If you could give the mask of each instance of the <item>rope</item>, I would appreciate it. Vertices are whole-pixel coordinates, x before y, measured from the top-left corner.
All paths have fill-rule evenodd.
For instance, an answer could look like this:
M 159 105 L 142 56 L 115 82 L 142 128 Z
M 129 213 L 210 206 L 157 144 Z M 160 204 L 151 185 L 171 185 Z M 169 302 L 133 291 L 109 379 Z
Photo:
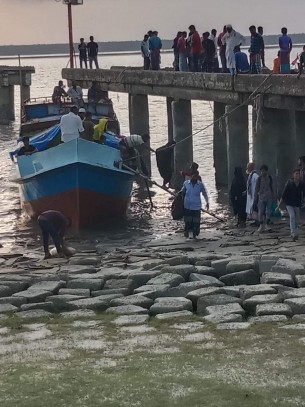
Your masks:
M 242 107 L 249 104 L 251 101 L 256 99 L 257 95 L 257 93 L 262 87 L 270 78 L 273 74 L 273 72 L 271 72 L 261 83 L 250 95 L 247 99 L 240 104 L 238 105 L 228 113 L 226 113 L 211 123 L 207 125 L 195 132 L 181 140 L 177 142 L 176 141 L 175 147 L 176 146 L 181 143 L 182 143 L 188 139 L 193 137 L 198 134 L 203 132 L 212 126 L 228 117 L 236 111 Z M 149 152 L 139 155 L 139 157 L 143 157 L 148 155 L 151 153 Z M 172 148 L 170 145 L 169 147 L 165 147 L 164 150 L 171 148 Z M 270 89 L 271 85 L 266 89 L 265 88 L 264 92 L 269 89 Z M 122 160 L 123 163 L 128 160 Z M 130 158 L 134 159 L 137 157 L 132 157 Z M 124 72 L 123 70 L 121 74 Z

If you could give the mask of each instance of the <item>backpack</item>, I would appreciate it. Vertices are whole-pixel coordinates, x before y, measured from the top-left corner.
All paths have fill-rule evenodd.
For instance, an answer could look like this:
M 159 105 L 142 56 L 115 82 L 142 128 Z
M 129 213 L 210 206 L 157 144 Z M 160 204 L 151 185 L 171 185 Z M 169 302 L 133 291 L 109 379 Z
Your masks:
M 179 192 L 172 203 L 171 208 L 171 212 L 173 220 L 180 220 L 183 218 L 184 214 L 184 194 L 181 192 Z

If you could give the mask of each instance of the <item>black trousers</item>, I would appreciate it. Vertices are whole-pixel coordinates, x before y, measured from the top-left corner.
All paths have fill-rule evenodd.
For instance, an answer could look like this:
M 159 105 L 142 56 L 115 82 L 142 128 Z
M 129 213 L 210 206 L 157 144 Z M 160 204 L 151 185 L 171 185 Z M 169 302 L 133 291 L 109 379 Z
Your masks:
M 38 222 L 42 232 L 43 244 L 45 253 L 49 253 L 49 237 L 50 235 L 53 240 L 53 241 L 58 253 L 62 252 L 61 242 L 61 238 L 51 222 L 50 222 L 46 219 L 42 217 L 39 217 Z

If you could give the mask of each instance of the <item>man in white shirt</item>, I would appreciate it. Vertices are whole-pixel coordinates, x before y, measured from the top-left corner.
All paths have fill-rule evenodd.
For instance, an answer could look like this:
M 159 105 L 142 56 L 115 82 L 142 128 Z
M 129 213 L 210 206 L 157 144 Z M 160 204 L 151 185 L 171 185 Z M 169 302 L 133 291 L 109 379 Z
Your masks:
M 81 105 L 82 107 L 84 106 L 83 97 L 83 92 L 81 87 L 77 85 L 75 81 L 72 82 L 72 87 L 69 88 L 67 93 L 70 98 L 71 98 L 72 102 L 80 107 Z
M 223 45 L 226 45 L 226 55 L 227 67 L 232 75 L 236 75 L 236 63 L 234 50 L 236 46 L 238 46 L 242 45 L 245 41 L 245 37 L 241 34 L 236 31 L 231 27 L 233 26 L 229 24 L 226 26 L 227 30 L 227 31 L 222 38 L 221 41 Z
M 255 223 L 253 224 L 256 225 L 257 221 L 257 212 L 253 208 L 254 199 L 257 180 L 259 176 L 255 170 L 255 168 L 254 163 L 251 162 L 247 164 L 246 174 L 247 173 L 248 174 L 247 185 L 247 192 L 246 190 L 247 197 L 246 212 L 248 216 L 249 219 L 253 219 Z
M 75 139 L 79 137 L 83 134 L 84 130 L 82 121 L 80 117 L 78 115 L 78 107 L 76 106 L 72 106 L 69 113 L 65 115 L 63 115 L 60 122 L 61 134 L 61 140 L 65 143 Z

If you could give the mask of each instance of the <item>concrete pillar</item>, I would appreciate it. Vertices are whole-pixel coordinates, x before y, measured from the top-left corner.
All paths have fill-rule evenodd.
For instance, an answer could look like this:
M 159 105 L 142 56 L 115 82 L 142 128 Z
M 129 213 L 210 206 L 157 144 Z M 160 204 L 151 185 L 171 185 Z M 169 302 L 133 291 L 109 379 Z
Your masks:
M 305 111 L 297 111 L 295 112 L 296 126 L 296 149 L 298 156 L 304 156 L 305 154 Z
M 9 88 L 9 120 L 15 120 L 15 108 L 14 101 L 15 103 L 14 92 L 14 86 L 10 85 L 12 86 L 7 87 Z
M 11 96 L 10 87 L 8 86 L 2 86 L 4 87 L 0 87 L 0 123 L 3 124 L 8 124 L 10 119 L 11 111 L 10 94 Z
M 148 95 L 129 95 L 129 118 L 130 122 L 129 124 L 130 130 L 130 134 L 136 134 L 140 135 L 149 134 L 149 116 Z M 146 166 L 150 175 L 151 175 L 151 158 L 149 150 L 143 146 L 139 151 Z M 149 147 L 151 143 L 147 142 L 147 147 Z
M 168 132 L 168 142 L 172 142 L 174 140 L 173 133 L 173 126 L 172 107 L 172 102 L 175 100 L 171 97 L 167 97 L 166 99 L 167 107 L 167 114 Z
M 223 186 L 228 185 L 228 168 L 227 151 L 226 128 L 226 124 L 225 119 L 217 120 L 225 114 L 225 104 L 217 102 L 214 102 L 214 123 L 213 146 L 213 151 L 215 174 L 216 186 Z
M 270 175 L 274 177 L 276 188 L 280 194 L 285 184 L 297 162 L 296 137 L 296 127 L 295 112 L 281 109 L 271 109 L 263 107 L 261 102 L 257 107 L 256 111 L 257 115 L 256 128 L 256 132 L 253 139 L 253 144 L 254 160 L 258 170 L 263 163 L 268 166 Z
M 276 148 L 277 154 L 277 186 L 280 195 L 287 181 L 291 176 L 293 170 L 297 165 L 296 135 L 295 111 L 289 110 L 276 109 L 276 122 L 278 137 Z
M 176 189 L 181 188 L 183 183 L 183 179 L 181 175 L 180 176 L 180 171 L 188 169 L 193 161 L 193 140 L 191 136 L 192 134 L 192 121 L 191 100 L 179 100 L 172 102 L 173 131 L 174 140 L 178 143 L 174 150 L 174 168 L 173 185 Z
M 276 150 L 277 136 L 276 113 L 276 109 L 263 108 L 263 100 L 258 99 L 256 104 L 253 109 L 254 114 L 253 117 L 253 160 L 255 164 L 256 170 L 259 170 L 262 164 L 268 165 L 270 175 L 276 176 L 277 170 Z
M 21 103 L 23 104 L 26 100 L 30 99 L 30 86 L 28 85 L 21 85 L 20 95 L 21 99 Z
M 232 180 L 234 176 L 234 168 L 238 166 L 241 167 L 245 172 L 246 165 L 249 160 L 249 150 L 248 119 L 248 106 L 243 106 L 238 109 L 233 111 L 237 106 L 231 105 L 226 106 L 225 111 L 228 115 L 226 118 L 226 126 L 227 146 L 228 168 L 228 185 L 231 185 Z

